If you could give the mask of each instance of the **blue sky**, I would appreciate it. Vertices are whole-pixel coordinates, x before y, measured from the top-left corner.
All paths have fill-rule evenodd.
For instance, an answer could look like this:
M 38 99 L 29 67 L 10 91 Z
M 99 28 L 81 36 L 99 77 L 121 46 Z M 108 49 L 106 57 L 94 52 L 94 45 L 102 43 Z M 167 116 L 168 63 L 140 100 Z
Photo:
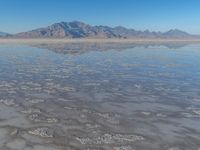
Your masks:
M 77 20 L 85 22 L 94 25 L 103 25 L 116 26 L 120 25 L 131 28 L 142 30 L 148 29 L 156 31 L 165 31 L 176 28 L 192 33 L 196 34 L 200 34 L 200 0 L 0 0 L 0 31 L 6 31 L 4 32 L 14 33 L 28 30 L 40 27 L 47 26 L 53 23 L 63 21 L 70 21 Z

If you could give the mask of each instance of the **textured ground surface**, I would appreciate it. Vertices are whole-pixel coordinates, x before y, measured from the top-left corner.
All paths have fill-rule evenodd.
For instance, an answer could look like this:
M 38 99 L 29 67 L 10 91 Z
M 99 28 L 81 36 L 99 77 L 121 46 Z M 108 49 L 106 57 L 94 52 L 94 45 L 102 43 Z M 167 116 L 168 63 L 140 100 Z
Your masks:
M 47 44 L 31 46 L 2 44 L 0 49 L 0 150 L 200 150 L 200 66 L 200 45 L 182 46 L 151 46 L 145 45 L 145 47 L 138 46 L 121 46 L 119 51 L 116 47 L 94 44 L 62 45 L 58 44 L 55 46 Z

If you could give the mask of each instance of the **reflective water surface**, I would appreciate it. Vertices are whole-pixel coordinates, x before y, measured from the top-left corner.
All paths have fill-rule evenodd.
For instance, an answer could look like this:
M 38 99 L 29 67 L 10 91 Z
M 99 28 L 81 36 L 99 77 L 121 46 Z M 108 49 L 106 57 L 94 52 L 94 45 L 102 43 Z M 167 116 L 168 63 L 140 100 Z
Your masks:
M 200 45 L 147 45 L 97 44 L 74 44 L 61 44 L 53 45 L 49 44 L 33 45 L 0 45 L 0 149 L 3 150 L 200 150 Z

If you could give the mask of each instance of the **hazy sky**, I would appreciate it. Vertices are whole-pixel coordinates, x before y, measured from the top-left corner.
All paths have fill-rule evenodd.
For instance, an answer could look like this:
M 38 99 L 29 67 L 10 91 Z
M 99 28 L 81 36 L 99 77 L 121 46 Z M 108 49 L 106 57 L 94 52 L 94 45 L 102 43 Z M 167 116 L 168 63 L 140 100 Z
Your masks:
M 85 22 L 94 25 L 103 25 L 116 26 L 120 25 L 136 29 L 143 30 L 148 29 L 156 31 L 165 31 L 176 28 L 192 33 L 200 34 L 200 0 L 0 0 L 0 31 L 6 31 L 4 32 L 14 33 L 28 30 L 49 25 L 56 22 L 77 20 Z

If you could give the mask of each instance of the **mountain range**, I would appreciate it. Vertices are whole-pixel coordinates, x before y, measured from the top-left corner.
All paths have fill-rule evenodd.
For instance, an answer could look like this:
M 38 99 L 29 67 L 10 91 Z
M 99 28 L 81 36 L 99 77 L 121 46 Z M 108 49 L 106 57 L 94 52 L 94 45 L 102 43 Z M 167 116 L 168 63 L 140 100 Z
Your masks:
M 8 36 L 9 34 L 4 32 L 0 32 L 0 37 Z
M 102 25 L 98 26 L 94 26 L 78 21 L 74 21 L 72 22 L 64 22 L 56 23 L 50 26 L 36 29 L 29 31 L 15 34 L 11 35 L 7 35 L 7 37 L 20 38 L 121 38 L 125 39 L 136 38 L 179 38 L 177 39 L 184 38 L 195 38 L 200 36 L 194 35 L 192 35 L 186 32 L 177 29 L 173 29 L 166 32 L 152 32 L 148 30 L 142 31 L 131 29 L 120 26 L 115 27 L 103 26 Z

